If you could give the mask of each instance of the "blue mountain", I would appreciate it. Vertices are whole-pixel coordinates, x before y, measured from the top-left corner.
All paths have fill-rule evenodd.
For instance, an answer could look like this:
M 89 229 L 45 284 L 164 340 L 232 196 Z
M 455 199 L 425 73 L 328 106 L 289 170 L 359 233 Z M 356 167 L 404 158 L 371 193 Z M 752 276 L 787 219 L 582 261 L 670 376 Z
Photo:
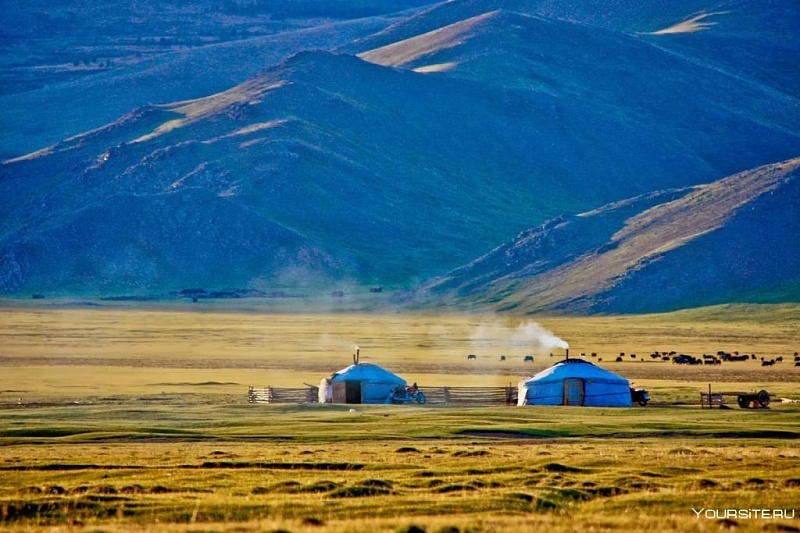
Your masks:
M 559 249 L 570 251 L 556 260 L 528 255 L 538 276 L 541 263 L 558 269 L 598 247 L 613 246 L 623 212 L 603 206 L 625 204 L 629 217 L 693 189 L 744 174 L 768 175 L 760 169 L 796 159 L 800 136 L 796 41 L 785 39 L 800 10 L 791 3 L 738 1 L 705 5 L 693 0 L 663 3 L 457 0 L 380 16 L 386 24 L 376 32 L 376 22 L 351 22 L 347 43 L 328 38 L 323 51 L 312 38 L 305 52 L 293 32 L 292 53 L 238 83 L 218 82 L 202 95 L 179 89 L 161 90 L 157 99 L 125 97 L 131 107 L 102 123 L 51 143 L 52 129 L 42 133 L 39 150 L 13 153 L 0 167 L 0 291 L 12 294 L 39 292 L 82 294 L 152 293 L 186 287 L 328 287 L 336 283 L 380 284 L 403 290 L 415 286 L 418 305 L 488 306 L 523 312 L 554 308 L 584 312 L 619 310 L 678 272 L 667 269 L 650 278 L 623 272 L 627 296 L 587 282 L 582 292 L 535 303 L 535 282 L 501 285 L 497 278 L 509 275 L 493 258 L 480 276 L 463 267 L 511 237 L 538 227 L 568 227 L 568 240 L 556 231 Z M 720 274 L 713 297 L 676 290 L 665 305 L 673 308 L 741 297 L 793 298 L 797 274 L 789 267 L 742 281 Z M 119 110 L 119 100 L 105 104 L 97 79 L 84 79 L 61 94 L 85 87 L 97 107 Z M 742 251 L 761 243 L 763 259 L 780 260 L 752 232 L 741 234 Z M 32 101 L 18 96 L 12 115 L 22 123 Z M 789 193 L 776 196 L 774 209 L 795 213 Z M 729 217 L 713 232 L 743 230 L 738 217 Z M 711 264 L 722 265 L 724 247 L 708 247 Z M 791 244 L 797 233 L 777 232 L 774 237 Z M 165 63 L 160 76 L 168 77 L 170 58 L 158 57 Z M 212 64 L 198 51 L 198 65 Z M 599 210 L 613 215 L 577 216 Z M 220 62 L 210 72 L 225 71 Z

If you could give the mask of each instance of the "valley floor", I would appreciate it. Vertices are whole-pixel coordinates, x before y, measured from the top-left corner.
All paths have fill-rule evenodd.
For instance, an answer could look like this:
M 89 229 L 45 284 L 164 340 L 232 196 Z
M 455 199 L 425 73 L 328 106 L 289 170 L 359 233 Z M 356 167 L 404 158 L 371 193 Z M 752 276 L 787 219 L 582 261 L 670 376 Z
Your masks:
M 708 531 L 736 527 L 738 531 L 800 531 L 800 451 L 800 404 L 779 399 L 799 399 L 800 370 L 791 359 L 798 344 L 797 311 L 787 307 L 716 310 L 645 317 L 542 318 L 535 322 L 571 343 L 571 350 L 650 389 L 654 402 L 645 408 L 607 409 L 566 407 L 268 405 L 247 403 L 247 385 L 301 387 L 350 364 L 357 343 L 362 356 L 424 386 L 506 386 L 560 360 L 564 353 L 534 348 L 529 318 L 384 314 L 290 314 L 162 308 L 28 307 L 4 308 L 0 320 L 0 526 L 9 531 L 266 531 L 319 532 L 394 531 L 459 532 L 554 531 Z M 774 398 L 769 409 L 700 409 L 699 396 L 711 383 L 715 390 L 769 390 Z M 720 349 L 758 355 L 758 359 L 718 365 L 683 366 L 648 358 L 650 350 L 686 352 L 697 356 Z M 762 368 L 761 358 L 785 357 L 783 362 Z M 531 352 L 536 361 L 527 364 L 522 358 Z

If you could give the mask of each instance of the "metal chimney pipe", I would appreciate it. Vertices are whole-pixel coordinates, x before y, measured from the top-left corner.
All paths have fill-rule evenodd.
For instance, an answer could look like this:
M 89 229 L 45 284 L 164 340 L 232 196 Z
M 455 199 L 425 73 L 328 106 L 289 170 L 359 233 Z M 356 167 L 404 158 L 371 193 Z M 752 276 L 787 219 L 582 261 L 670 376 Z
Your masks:
M 569 348 L 566 348 L 565 350 L 566 356 L 567 361 L 569 358 Z

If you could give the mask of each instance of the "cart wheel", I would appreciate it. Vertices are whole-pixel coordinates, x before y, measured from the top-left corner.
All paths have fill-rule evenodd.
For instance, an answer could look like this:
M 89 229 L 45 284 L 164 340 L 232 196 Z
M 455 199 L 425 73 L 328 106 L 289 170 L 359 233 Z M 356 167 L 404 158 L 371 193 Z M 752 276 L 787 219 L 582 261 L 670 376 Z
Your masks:
M 770 398 L 768 392 L 765 390 L 761 390 L 760 392 L 759 390 L 757 397 L 758 397 L 758 401 L 761 406 L 762 407 L 766 407 L 768 406 L 770 402 Z
M 648 402 L 647 400 L 639 400 L 638 403 L 641 406 L 646 406 Z
M 750 400 L 745 396 L 744 395 L 741 395 L 737 396 L 737 402 L 740 408 L 744 409 L 749 408 L 750 404 Z
M 418 403 L 421 404 L 425 404 L 427 400 L 426 399 L 425 395 L 421 392 L 417 392 L 417 394 L 416 398 Z

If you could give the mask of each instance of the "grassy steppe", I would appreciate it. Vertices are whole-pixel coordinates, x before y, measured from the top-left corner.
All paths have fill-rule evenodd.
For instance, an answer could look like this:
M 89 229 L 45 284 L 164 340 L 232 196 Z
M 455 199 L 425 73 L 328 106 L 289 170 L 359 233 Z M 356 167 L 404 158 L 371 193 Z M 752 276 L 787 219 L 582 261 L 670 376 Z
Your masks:
M 361 347 L 361 360 L 381 365 L 422 386 L 506 386 L 549 366 L 564 353 L 545 346 L 530 332 L 531 318 L 490 315 L 424 315 L 381 312 L 367 313 L 316 313 L 300 307 L 304 302 L 290 303 L 288 309 L 273 301 L 256 299 L 238 302 L 160 302 L 149 306 L 63 303 L 33 306 L 29 302 L 9 301 L 0 310 L 0 365 L 4 373 L 0 388 L 0 403 L 42 401 L 44 397 L 74 400 L 118 395 L 187 393 L 243 399 L 247 386 L 302 387 L 350 364 L 356 344 Z M 776 394 L 791 395 L 800 381 L 800 367 L 793 367 L 793 354 L 800 349 L 800 305 L 728 306 L 662 315 L 536 318 L 536 322 L 570 343 L 572 356 L 587 353 L 587 357 L 643 386 L 664 390 L 663 401 L 695 401 L 710 382 L 720 387 L 772 388 Z M 783 357 L 785 362 L 762 368 L 760 360 L 698 368 L 653 361 L 647 355 L 655 350 L 694 354 L 740 351 L 769 359 Z M 535 363 L 522 362 L 526 354 L 534 354 Z M 626 353 L 623 363 L 613 362 L 620 352 Z M 467 362 L 468 353 L 478 354 L 477 361 Z
M 353 413 L 348 406 L 190 405 L 174 399 L 157 406 L 80 406 L 39 409 L 8 409 L 0 412 L 0 502 L 6 527 L 32 531 L 54 525 L 101 527 L 105 530 L 393 531 L 413 523 L 427 530 L 506 531 L 544 527 L 563 532 L 590 524 L 599 530 L 637 530 L 644 525 L 662 530 L 702 531 L 726 524 L 715 519 L 697 519 L 691 509 L 793 509 L 800 495 L 799 407 L 784 406 L 766 411 L 724 410 L 704 411 L 690 406 L 619 410 L 568 408 L 443 408 L 360 406 Z M 770 525 L 793 531 L 795 520 L 738 520 L 739 530 L 756 531 Z
M 4 306 L 0 315 L 0 528 L 12 531 L 281 531 L 304 532 L 409 531 L 412 524 L 427 532 L 612 531 L 712 531 L 735 526 L 738 531 L 800 531 L 800 471 L 800 403 L 780 403 L 779 397 L 797 398 L 800 370 L 790 361 L 798 343 L 797 306 L 741 306 L 641 317 L 537 318 L 537 322 L 571 343 L 573 354 L 597 352 L 603 365 L 651 389 L 655 405 L 630 409 L 413 406 L 266 405 L 246 404 L 246 385 L 303 386 L 349 364 L 355 343 L 361 346 L 363 356 L 425 385 L 506 385 L 552 364 L 548 348 L 537 349 L 523 334 L 529 319 L 487 316 L 277 313 L 277 309 L 169 302 L 145 308 L 129 305 Z M 655 349 L 701 354 L 723 349 L 789 359 L 766 369 L 758 361 L 689 368 L 640 358 Z M 693 404 L 710 381 L 715 389 L 771 390 L 774 402 L 768 410 L 704 410 Z M 798 517 L 725 517 L 725 509 L 781 509 Z M 640 353 L 636 360 L 612 361 L 620 351 Z M 534 364 L 521 361 L 526 353 L 535 353 Z M 478 361 L 467 362 L 466 353 L 478 353 Z M 698 517 L 691 509 L 713 510 Z
M 591 525 L 596 530 L 630 531 L 645 527 L 676 531 L 714 530 L 728 522 L 694 516 L 694 509 L 793 509 L 800 495 L 799 407 L 783 406 L 766 411 L 724 410 L 704 411 L 690 406 L 619 410 L 570 408 L 443 408 L 360 406 L 352 413 L 347 406 L 188 405 L 174 399 L 158 406 L 80 406 L 37 409 L 7 409 L 0 412 L 0 503 L 6 528 L 38 531 L 53 525 L 121 530 L 216 531 L 395 531 L 411 524 L 432 531 L 520 531 L 546 527 L 558 532 Z M 758 531 L 770 525 L 792 532 L 797 520 L 736 519 L 739 530 Z

